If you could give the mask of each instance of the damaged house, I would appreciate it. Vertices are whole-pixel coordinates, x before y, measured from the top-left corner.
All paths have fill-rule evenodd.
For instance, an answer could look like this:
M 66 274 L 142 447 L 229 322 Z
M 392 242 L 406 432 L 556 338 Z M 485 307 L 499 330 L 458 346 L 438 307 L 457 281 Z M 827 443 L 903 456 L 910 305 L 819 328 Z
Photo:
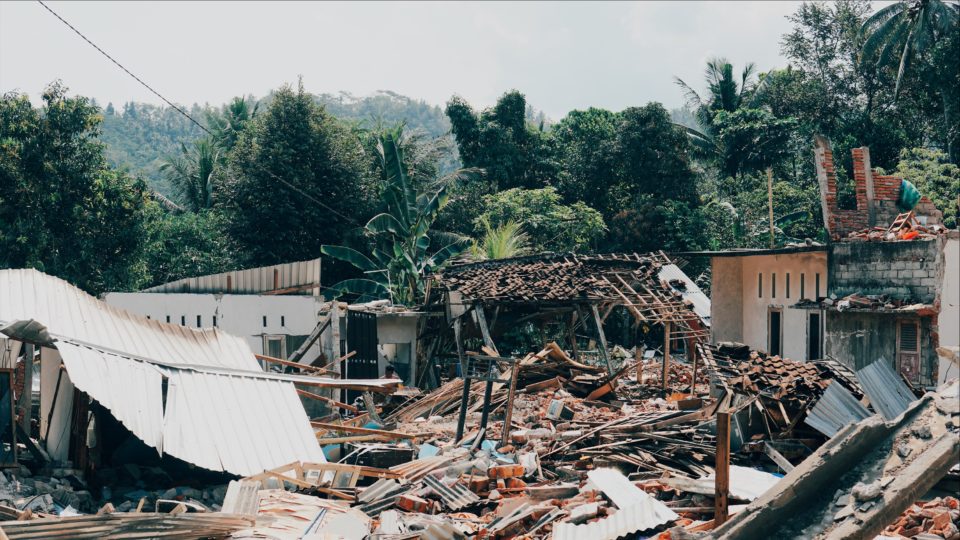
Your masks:
M 902 178 L 880 174 L 870 167 L 869 148 L 853 149 L 856 209 L 840 209 L 832 153 L 826 140 L 817 139 L 815 154 L 824 220 L 832 241 L 827 245 L 799 245 L 785 248 L 688 253 L 711 257 L 712 342 L 738 341 L 766 353 L 801 360 L 836 359 L 854 371 L 881 359 L 917 388 L 936 386 L 937 381 L 958 374 L 956 363 L 939 360 L 938 347 L 957 347 L 960 322 L 960 237 L 956 231 L 947 231 L 940 224 L 941 213 Z
M 64 281 L 35 270 L 0 270 L 0 330 L 3 334 L 5 355 L 11 362 L 22 355 L 21 366 L 39 362 L 40 404 L 37 417 L 40 443 L 51 460 L 88 471 L 109 462 L 117 450 L 132 436 L 158 457 L 167 456 L 210 471 L 246 476 L 293 461 L 325 462 L 324 457 L 294 384 L 322 388 L 341 388 L 350 383 L 357 390 L 378 390 L 396 385 L 396 381 L 346 381 L 323 377 L 263 372 L 247 341 L 216 328 L 196 329 L 139 316 L 97 300 Z M 28 407 L 20 414 L 31 418 Z
M 321 259 L 309 260 L 183 279 L 134 292 L 110 292 L 103 295 L 106 303 L 157 320 L 176 325 L 200 328 L 218 328 L 243 338 L 264 364 L 278 365 L 276 360 L 323 367 L 349 378 L 376 378 L 382 376 L 387 365 L 393 365 L 404 381 L 413 385 L 412 375 L 416 370 L 418 312 L 382 301 L 351 305 L 326 300 L 320 292 Z M 334 361 L 351 353 L 350 357 L 340 362 Z

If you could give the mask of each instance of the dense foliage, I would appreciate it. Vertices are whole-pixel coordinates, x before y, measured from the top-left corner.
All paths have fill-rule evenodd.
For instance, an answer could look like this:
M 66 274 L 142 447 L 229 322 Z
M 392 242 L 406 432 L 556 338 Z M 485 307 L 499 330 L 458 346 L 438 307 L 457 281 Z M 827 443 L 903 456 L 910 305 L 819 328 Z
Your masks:
M 150 204 L 145 184 L 112 167 L 107 163 L 103 145 L 98 138 L 101 119 L 98 108 L 85 98 L 68 98 L 64 86 L 53 84 L 43 93 L 43 108 L 34 108 L 25 94 L 6 94 L 0 101 L 0 267 L 33 267 L 58 276 L 92 292 L 136 287 L 146 279 L 147 271 L 142 258 L 147 208 Z

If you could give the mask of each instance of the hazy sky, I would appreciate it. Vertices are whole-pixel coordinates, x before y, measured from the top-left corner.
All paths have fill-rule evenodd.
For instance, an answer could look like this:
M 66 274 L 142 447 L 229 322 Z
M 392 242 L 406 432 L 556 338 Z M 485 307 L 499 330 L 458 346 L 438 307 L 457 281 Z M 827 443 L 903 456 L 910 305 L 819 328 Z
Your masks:
M 671 108 L 682 104 L 682 94 L 673 82 L 674 74 L 700 87 L 705 60 L 725 55 L 739 70 L 746 61 L 754 61 L 760 70 L 786 66 L 778 41 L 790 26 L 785 17 L 796 9 L 797 2 L 515 3 L 255 3 L 49 2 L 51 7 L 125 66 L 174 102 L 221 104 L 237 94 L 261 95 L 302 75 L 307 90 L 315 93 L 347 91 L 360 96 L 385 88 L 441 106 L 452 94 L 460 94 L 476 106 L 489 106 L 507 89 L 521 89 L 532 105 L 557 120 L 573 109 L 597 106 L 615 110 L 656 100 Z M 94 97 L 101 102 L 160 101 L 92 48 L 35 2 L 0 2 L 0 91 L 20 90 L 36 98 L 50 81 L 60 78 L 73 92 Z

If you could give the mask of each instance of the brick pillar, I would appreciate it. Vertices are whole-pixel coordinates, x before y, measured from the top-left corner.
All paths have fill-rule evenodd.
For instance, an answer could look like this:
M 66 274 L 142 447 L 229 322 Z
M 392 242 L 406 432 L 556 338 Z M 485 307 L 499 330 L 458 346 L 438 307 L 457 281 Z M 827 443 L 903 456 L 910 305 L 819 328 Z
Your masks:
M 823 221 L 831 237 L 838 231 L 838 226 L 837 187 L 832 151 L 829 143 L 823 136 L 815 135 L 814 159 L 820 191 Z
M 876 211 L 874 202 L 875 192 L 869 152 L 868 147 L 860 147 L 852 150 L 856 199 L 857 203 L 857 211 L 862 214 L 866 211 L 867 217 L 867 224 L 871 227 L 875 225 L 876 221 Z

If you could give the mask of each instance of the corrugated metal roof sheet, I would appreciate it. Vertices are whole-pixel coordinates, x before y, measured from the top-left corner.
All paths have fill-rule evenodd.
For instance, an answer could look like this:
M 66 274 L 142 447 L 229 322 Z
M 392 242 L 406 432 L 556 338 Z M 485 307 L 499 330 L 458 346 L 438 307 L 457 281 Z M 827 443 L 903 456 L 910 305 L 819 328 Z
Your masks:
M 872 406 L 878 412 L 887 420 L 892 420 L 908 408 L 910 404 L 917 399 L 900 377 L 888 364 L 885 360 L 880 359 L 857 371 L 856 375 L 869 399 Z
M 455 484 L 451 486 L 446 485 L 432 476 L 428 475 L 423 477 L 423 481 L 436 493 L 440 496 L 446 506 L 450 509 L 455 511 L 474 503 L 480 500 L 478 496 L 464 486 L 459 484 Z
M 286 263 L 275 265 L 182 279 L 144 289 L 142 292 L 171 293 L 212 293 L 255 294 L 282 289 L 295 288 L 307 288 L 299 294 L 310 294 L 315 290 L 308 287 L 312 285 L 319 287 L 321 263 L 319 259 Z
M 193 364 L 255 371 L 259 371 L 260 367 L 244 339 L 215 329 L 197 329 L 164 323 L 146 318 L 107 304 L 89 295 L 63 280 L 32 269 L 0 270 L 0 323 L 34 319 L 43 324 L 53 333 L 128 355 L 150 358 L 170 364 Z
M 659 501 L 643 492 L 646 498 L 641 498 L 634 504 L 624 509 L 619 510 L 609 517 L 586 524 L 576 525 L 569 523 L 558 523 L 553 526 L 553 540 L 613 540 L 635 532 L 648 530 L 678 519 L 679 516 Z
M 685 285 L 685 289 L 679 289 L 671 286 L 672 289 L 680 293 L 683 298 L 691 303 L 694 311 L 704 322 L 708 326 L 710 325 L 711 309 L 711 303 L 710 299 L 697 285 L 692 279 L 688 276 L 675 264 L 667 264 L 662 266 L 658 275 L 659 279 L 668 283 L 672 280 L 679 280 L 683 281 Z
M 835 381 L 829 385 L 815 405 L 809 410 L 804 422 L 828 437 L 832 437 L 845 426 L 868 418 L 871 414 L 851 393 L 838 382 Z
M 198 330 L 152 321 L 105 304 L 57 278 L 32 270 L 1 270 L 0 275 L 0 323 L 32 319 L 45 325 L 54 338 L 72 383 L 109 409 L 114 416 L 146 443 L 160 451 L 211 470 L 250 475 L 294 461 L 321 462 L 325 460 L 293 383 L 281 376 L 263 373 L 244 339 L 211 329 Z M 162 378 L 168 378 L 166 410 L 163 405 Z

